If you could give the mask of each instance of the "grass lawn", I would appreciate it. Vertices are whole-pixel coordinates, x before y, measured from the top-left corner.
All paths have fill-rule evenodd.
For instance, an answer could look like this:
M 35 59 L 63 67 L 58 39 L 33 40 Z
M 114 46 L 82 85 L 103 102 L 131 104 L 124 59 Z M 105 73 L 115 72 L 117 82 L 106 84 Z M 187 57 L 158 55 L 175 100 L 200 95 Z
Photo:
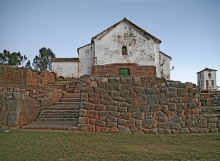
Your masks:
M 0 161 L 36 161 L 34 160 L 51 161 L 94 160 L 129 160 L 133 161 L 146 160 L 214 160 L 220 160 L 220 134 L 190 134 L 186 135 L 182 134 L 177 135 L 171 134 L 173 135 L 139 134 L 116 134 L 94 133 L 72 132 L 35 131 L 29 131 L 13 130 L 7 133 L 0 132 Z

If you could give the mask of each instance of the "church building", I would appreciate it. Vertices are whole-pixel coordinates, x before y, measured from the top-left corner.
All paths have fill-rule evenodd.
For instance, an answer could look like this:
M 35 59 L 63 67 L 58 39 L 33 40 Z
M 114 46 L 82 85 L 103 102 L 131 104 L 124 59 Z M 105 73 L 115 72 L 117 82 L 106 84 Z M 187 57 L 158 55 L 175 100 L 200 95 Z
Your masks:
M 170 62 L 172 58 L 166 54 L 160 51 L 160 46 L 161 40 L 152 35 L 146 31 L 125 18 L 103 31 L 95 36 L 91 38 L 91 43 L 78 48 L 78 58 L 54 58 L 52 61 L 52 71 L 58 75 L 66 78 L 69 77 L 74 77 L 76 78 L 85 75 L 115 76 L 123 75 L 128 76 L 158 77 L 168 79 L 170 79 Z

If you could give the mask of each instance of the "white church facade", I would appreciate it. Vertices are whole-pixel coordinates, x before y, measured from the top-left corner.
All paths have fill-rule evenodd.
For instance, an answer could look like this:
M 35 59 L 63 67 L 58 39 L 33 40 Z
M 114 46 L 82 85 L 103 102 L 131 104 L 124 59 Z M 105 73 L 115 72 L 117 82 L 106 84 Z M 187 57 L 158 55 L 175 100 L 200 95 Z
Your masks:
M 140 76 L 163 77 L 166 79 L 170 79 L 170 62 L 172 59 L 171 57 L 160 51 L 160 46 L 161 40 L 160 40 L 136 25 L 127 19 L 125 18 L 120 21 L 92 38 L 91 39 L 91 43 L 81 47 L 77 49 L 78 53 L 78 58 L 54 58 L 52 61 L 52 71 L 58 75 L 66 78 L 69 77 L 79 77 L 85 75 L 90 75 L 113 76 L 123 75 Z
M 199 86 L 200 87 L 202 91 L 217 91 L 218 89 L 216 77 L 216 71 L 218 70 L 206 68 L 198 72 L 197 73 L 197 86 Z

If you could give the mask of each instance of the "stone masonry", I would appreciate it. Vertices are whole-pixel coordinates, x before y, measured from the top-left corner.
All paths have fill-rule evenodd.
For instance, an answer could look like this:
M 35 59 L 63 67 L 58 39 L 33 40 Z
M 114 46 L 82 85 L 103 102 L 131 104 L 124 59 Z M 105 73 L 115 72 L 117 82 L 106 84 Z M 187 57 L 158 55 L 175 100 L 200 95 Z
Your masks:
M 205 110 L 201 110 L 200 95 L 200 89 L 191 83 L 183 83 L 176 81 L 168 81 L 157 78 L 125 77 L 104 77 L 94 76 L 86 80 L 81 88 L 81 98 L 78 129 L 82 131 L 95 132 L 126 133 L 135 133 L 168 134 L 172 133 L 176 134 L 179 133 L 183 134 L 196 133 L 208 133 L 210 132 L 215 133 L 220 132 L 220 114 L 215 112 L 214 113 L 210 113 Z

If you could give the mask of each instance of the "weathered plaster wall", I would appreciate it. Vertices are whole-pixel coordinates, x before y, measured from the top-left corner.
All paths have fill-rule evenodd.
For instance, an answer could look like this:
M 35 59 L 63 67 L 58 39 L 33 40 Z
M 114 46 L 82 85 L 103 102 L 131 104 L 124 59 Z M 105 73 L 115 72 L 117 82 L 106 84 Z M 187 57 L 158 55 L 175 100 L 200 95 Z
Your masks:
M 155 43 L 153 39 L 149 37 L 148 39 L 142 35 L 138 32 L 126 22 L 122 22 L 114 28 L 109 32 L 101 37 L 101 40 L 99 37 L 95 39 L 95 57 L 97 57 L 97 65 L 102 65 L 118 63 L 134 63 L 140 65 L 156 65 L 155 62 L 155 51 L 154 49 Z M 127 46 L 128 55 L 122 55 L 122 48 L 123 46 Z
M 157 66 L 156 69 L 157 67 L 157 73 L 158 71 L 157 75 L 158 73 L 157 77 L 161 78 L 163 77 L 168 80 L 170 79 L 170 68 L 171 70 L 170 65 L 170 61 L 171 59 L 165 55 L 160 52 L 159 55 Z
M 33 121 L 37 118 L 39 112 L 42 107 L 47 107 L 51 105 L 53 105 L 54 102 L 58 102 L 62 96 L 62 91 L 60 90 L 55 90 L 57 89 L 52 90 L 26 87 L 22 88 L 12 88 L 0 87 L 0 129 L 17 128 L 21 126 L 29 123 Z
M 65 78 L 78 78 L 79 76 L 78 66 L 78 62 L 52 62 L 52 70 L 55 74 L 56 73 L 57 76 L 63 76 Z
M 94 52 L 92 52 L 93 48 L 92 50 L 92 46 L 93 45 L 89 44 L 83 47 L 78 49 L 79 55 L 79 76 L 87 75 L 91 75 L 92 73 L 92 68 L 94 64 L 95 56 L 94 57 Z
M 202 114 L 200 102 L 200 89 L 191 83 L 185 83 L 169 81 L 164 82 L 163 79 L 155 78 L 127 77 L 92 77 L 87 81 L 87 85 L 81 89 L 81 96 L 80 113 L 78 129 L 82 131 L 97 132 L 128 133 L 150 133 L 154 134 L 159 133 L 159 134 L 182 133 L 186 134 L 191 133 L 206 133 L 211 132 L 216 133 L 220 131 L 219 114 L 209 115 L 205 112 Z

